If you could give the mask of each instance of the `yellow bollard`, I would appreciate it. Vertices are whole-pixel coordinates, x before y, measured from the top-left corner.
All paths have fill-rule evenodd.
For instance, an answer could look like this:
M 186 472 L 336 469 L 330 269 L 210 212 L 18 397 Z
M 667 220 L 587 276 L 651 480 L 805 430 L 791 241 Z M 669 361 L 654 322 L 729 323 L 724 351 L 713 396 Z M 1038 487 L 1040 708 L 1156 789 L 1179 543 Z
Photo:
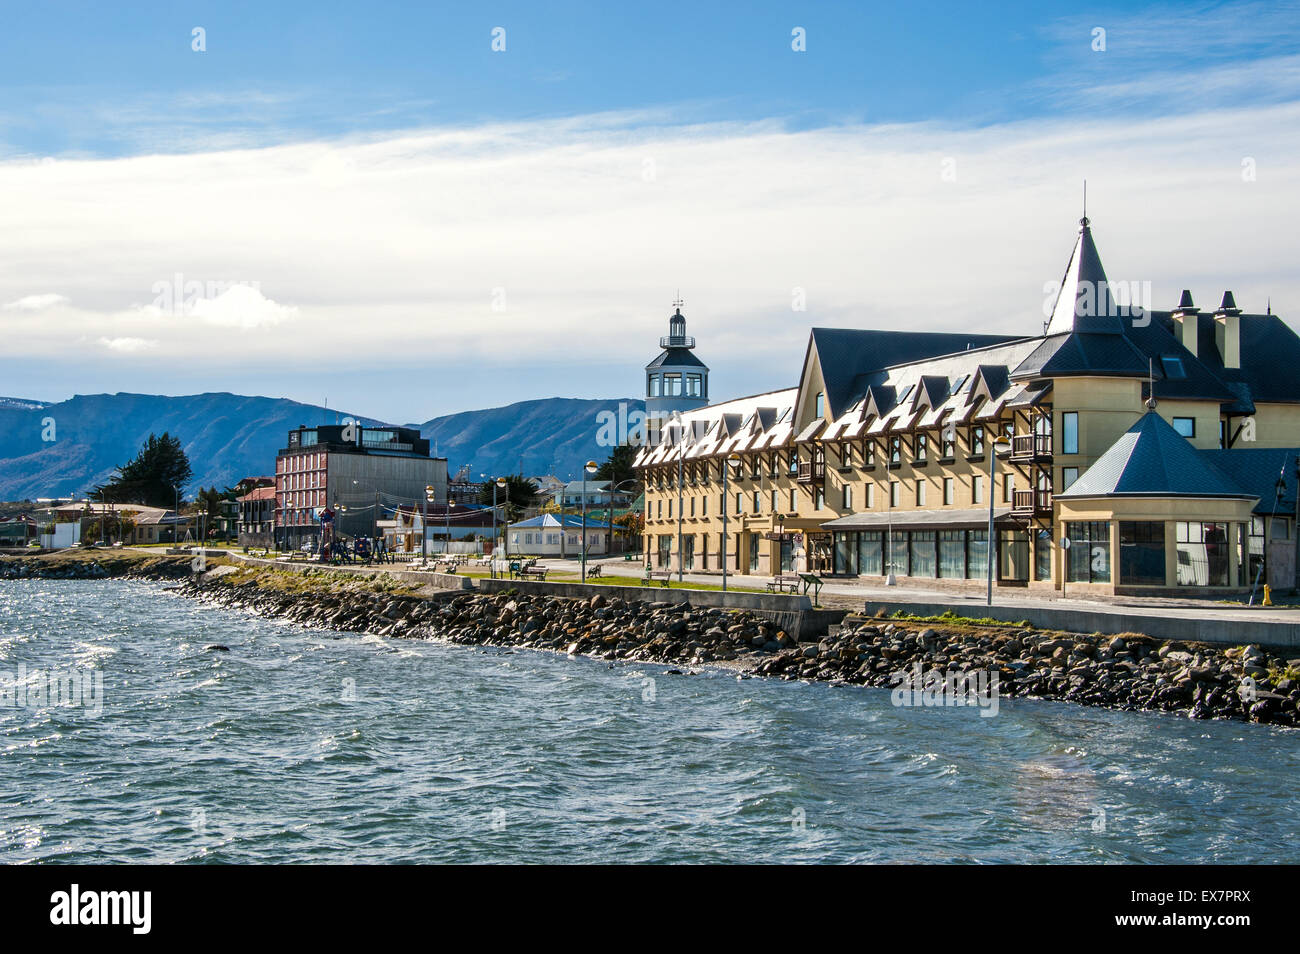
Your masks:
M 1271 587 L 1266 583 L 1264 586 L 1264 593 L 1263 600 L 1261 605 L 1266 606 L 1272 606 L 1271 597 Z

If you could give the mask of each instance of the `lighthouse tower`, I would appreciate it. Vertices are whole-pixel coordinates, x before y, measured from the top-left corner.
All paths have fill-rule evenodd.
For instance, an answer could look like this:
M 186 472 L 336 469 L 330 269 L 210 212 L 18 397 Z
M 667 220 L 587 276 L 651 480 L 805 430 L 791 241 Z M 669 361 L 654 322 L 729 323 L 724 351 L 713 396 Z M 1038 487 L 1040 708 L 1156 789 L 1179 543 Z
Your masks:
M 656 429 L 655 424 L 671 417 L 674 412 L 686 412 L 709 404 L 708 378 L 709 368 L 693 353 L 696 339 L 686 334 L 686 320 L 681 311 L 682 302 L 679 298 L 674 304 L 675 310 L 669 319 L 669 334 L 659 339 L 660 354 L 646 366 L 646 417 L 652 430 Z

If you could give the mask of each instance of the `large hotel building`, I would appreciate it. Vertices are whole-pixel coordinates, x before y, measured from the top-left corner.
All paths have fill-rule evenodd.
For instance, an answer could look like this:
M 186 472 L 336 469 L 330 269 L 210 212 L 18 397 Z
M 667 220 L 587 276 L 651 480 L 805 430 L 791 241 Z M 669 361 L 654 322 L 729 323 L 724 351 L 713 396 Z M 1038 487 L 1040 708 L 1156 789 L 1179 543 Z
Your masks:
M 646 553 L 656 568 L 717 572 L 725 559 L 730 573 L 764 576 L 803 571 L 863 580 L 960 587 L 982 585 L 987 572 L 990 502 L 995 526 L 994 573 L 998 585 L 1097 594 L 1240 593 L 1258 582 L 1288 589 L 1296 585 L 1296 472 L 1300 443 L 1300 338 L 1274 314 L 1243 314 L 1228 291 L 1215 310 L 1201 311 L 1186 290 L 1173 311 L 1145 311 L 1116 304 L 1085 216 L 1049 323 L 1034 337 L 812 328 L 796 386 L 708 405 L 707 369 L 695 356 L 679 310 L 658 358 L 646 368 L 647 412 L 660 418 L 636 460 L 646 486 Z

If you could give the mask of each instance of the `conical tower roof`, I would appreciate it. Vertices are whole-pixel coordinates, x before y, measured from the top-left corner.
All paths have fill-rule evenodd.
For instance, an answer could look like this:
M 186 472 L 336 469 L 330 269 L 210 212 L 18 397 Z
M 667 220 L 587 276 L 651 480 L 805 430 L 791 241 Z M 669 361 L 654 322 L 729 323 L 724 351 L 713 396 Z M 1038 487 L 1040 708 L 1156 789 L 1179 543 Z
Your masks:
M 1092 236 L 1089 219 L 1086 215 L 1081 219 L 1078 238 L 1065 272 L 1046 334 L 1052 335 L 1076 332 L 1081 333 L 1124 334 L 1122 319 L 1109 291 L 1108 281 Z
M 1062 499 L 1113 496 L 1164 497 L 1180 496 L 1203 497 L 1255 498 L 1237 485 L 1209 461 L 1155 411 L 1148 411 L 1067 489 L 1056 496 Z

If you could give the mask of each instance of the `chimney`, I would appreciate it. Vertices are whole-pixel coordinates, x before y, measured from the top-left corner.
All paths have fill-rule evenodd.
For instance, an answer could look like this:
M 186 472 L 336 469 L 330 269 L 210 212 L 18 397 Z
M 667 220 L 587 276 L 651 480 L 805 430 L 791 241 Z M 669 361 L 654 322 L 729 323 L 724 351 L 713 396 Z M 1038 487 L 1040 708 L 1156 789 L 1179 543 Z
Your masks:
M 1194 356 L 1198 356 L 1198 321 L 1199 309 L 1194 305 L 1190 290 L 1184 289 L 1181 295 L 1179 304 L 1172 314 L 1175 325 L 1175 335 L 1181 344 Z
M 1231 291 L 1225 291 L 1221 304 L 1215 314 L 1216 328 L 1216 343 L 1225 368 L 1235 369 L 1240 368 L 1240 309 L 1236 307 L 1234 297 Z

